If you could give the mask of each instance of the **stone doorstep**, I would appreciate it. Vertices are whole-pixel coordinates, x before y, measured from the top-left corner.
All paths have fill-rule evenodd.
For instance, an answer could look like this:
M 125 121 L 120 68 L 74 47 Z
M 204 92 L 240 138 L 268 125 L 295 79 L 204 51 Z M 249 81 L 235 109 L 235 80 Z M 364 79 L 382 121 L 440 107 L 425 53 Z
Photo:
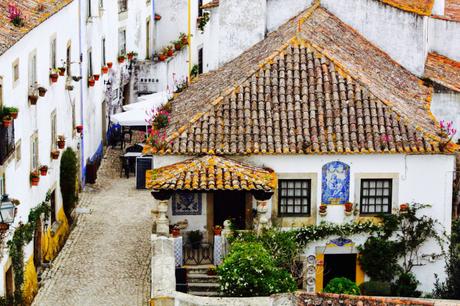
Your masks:
M 219 297 L 222 295 L 218 292 L 205 292 L 193 291 L 189 291 L 188 294 L 196 296 L 211 297 Z
M 213 289 L 218 288 L 220 287 L 219 283 L 213 283 L 195 282 L 189 282 L 188 285 L 189 288 L 200 288 Z
M 201 282 L 213 282 L 217 283 L 218 281 L 218 277 L 214 275 L 210 275 L 197 273 L 193 273 L 188 275 L 187 274 L 187 279 L 192 282 L 194 283 Z

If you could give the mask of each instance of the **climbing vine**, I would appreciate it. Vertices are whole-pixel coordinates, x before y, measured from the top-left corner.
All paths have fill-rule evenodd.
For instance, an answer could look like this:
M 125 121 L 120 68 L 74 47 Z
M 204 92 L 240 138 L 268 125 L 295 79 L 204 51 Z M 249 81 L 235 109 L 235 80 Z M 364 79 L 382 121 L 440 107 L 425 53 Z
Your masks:
M 50 210 L 49 202 L 51 194 L 52 193 L 48 192 L 44 201 L 30 211 L 28 218 L 28 222 L 25 224 L 20 224 L 19 226 L 14 232 L 12 239 L 7 243 L 9 250 L 9 254 L 11 258 L 14 274 L 14 281 L 15 289 L 13 297 L 8 297 L 0 302 L 0 306 L 3 303 L 7 303 L 7 299 L 12 300 L 14 305 L 21 305 L 23 298 L 22 289 L 24 281 L 24 254 L 23 250 L 24 246 L 32 240 L 37 223 L 37 222 L 43 214 L 46 221 L 48 219 Z

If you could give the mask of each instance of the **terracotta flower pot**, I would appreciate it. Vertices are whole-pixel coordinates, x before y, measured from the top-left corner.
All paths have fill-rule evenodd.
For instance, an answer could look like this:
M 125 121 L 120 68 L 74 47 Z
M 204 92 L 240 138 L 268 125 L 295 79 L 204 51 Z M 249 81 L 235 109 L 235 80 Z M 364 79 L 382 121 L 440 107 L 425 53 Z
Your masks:
M 98 81 L 100 77 L 100 75 L 98 74 L 94 74 L 93 76 L 96 82 L 97 81 Z
M 155 14 L 155 17 L 154 17 L 156 21 L 162 20 L 160 19 L 162 18 L 161 15 Z
M 31 185 L 34 186 L 38 186 L 40 179 L 39 177 L 34 177 L 32 178 L 31 179 Z
M 48 169 L 46 168 L 40 168 L 41 177 L 42 176 L 46 176 L 48 171 Z
M 221 227 L 220 229 L 215 228 L 214 231 L 214 235 L 217 236 L 221 236 L 222 231 Z
M 347 212 L 351 212 L 353 208 L 353 203 L 346 203 L 344 204 L 345 206 L 345 211 Z
M 174 55 L 174 51 L 171 49 L 170 48 L 167 52 L 167 56 L 171 57 L 172 56 Z
M 93 79 L 89 79 L 88 82 L 88 86 L 90 87 L 94 87 L 95 83 L 95 80 Z
M 180 43 L 176 43 L 175 45 L 175 49 L 176 51 L 180 51 L 182 49 L 182 45 Z
M 123 63 L 124 63 L 125 59 L 124 57 L 120 57 L 119 56 L 118 61 L 120 64 Z
M 76 129 L 77 133 L 81 133 L 83 130 L 83 126 L 82 125 L 78 125 L 77 127 L 76 125 Z
M 102 74 L 107 74 L 108 73 L 108 69 L 110 69 L 106 66 L 104 66 L 101 68 Z
M 3 122 L 3 126 L 6 128 L 10 126 L 12 122 L 12 119 L 5 119 L 4 117 Z
M 38 90 L 39 95 L 40 97 L 44 97 L 47 91 L 47 89 L 43 87 L 39 87 Z
M 167 56 L 163 54 L 160 54 L 158 57 L 159 61 L 163 61 L 162 62 L 166 60 Z
M 180 229 L 176 228 L 173 228 L 171 231 L 172 236 L 175 238 L 179 237 L 180 235 Z
M 38 98 L 39 97 L 34 95 L 30 95 L 28 96 L 30 104 L 32 105 L 36 105 Z
M 112 62 L 107 62 L 107 66 L 110 70 L 112 68 L 113 64 Z
M 59 74 L 60 76 L 64 76 L 65 74 L 66 68 L 62 67 L 58 68 L 59 70 Z
M 188 38 L 187 37 L 183 37 L 181 40 L 182 44 L 184 45 L 188 45 Z
M 17 119 L 18 115 L 18 112 L 11 112 L 9 113 L 12 118 L 13 119 Z
M 407 211 L 409 209 L 409 205 L 406 203 L 402 204 L 400 204 L 400 211 Z
M 64 149 L 65 147 L 65 141 L 58 141 L 57 144 L 59 149 Z
M 132 60 L 134 58 L 134 54 L 129 54 L 127 55 L 128 59 L 128 60 Z
M 56 73 L 52 73 L 51 75 L 50 73 L 50 78 L 52 83 L 56 83 L 58 80 L 59 75 Z
M 57 160 L 59 158 L 60 152 L 56 150 L 57 151 L 52 151 L 51 154 L 51 158 L 55 160 Z

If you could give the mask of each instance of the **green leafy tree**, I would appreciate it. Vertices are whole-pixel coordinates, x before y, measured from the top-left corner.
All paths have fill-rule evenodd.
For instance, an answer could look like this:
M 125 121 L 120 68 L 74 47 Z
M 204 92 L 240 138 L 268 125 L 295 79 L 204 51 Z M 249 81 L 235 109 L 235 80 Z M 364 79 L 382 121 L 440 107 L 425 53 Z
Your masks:
M 70 222 L 72 221 L 71 216 L 71 211 L 74 207 L 77 200 L 77 192 L 76 188 L 77 180 L 77 157 L 75 153 L 71 148 L 67 148 L 64 152 L 61 159 L 60 172 L 60 187 L 62 195 L 64 208 L 67 217 Z
M 220 282 L 221 290 L 225 295 L 242 297 L 247 296 L 268 296 L 272 294 L 286 292 L 291 292 L 297 289 L 296 283 L 290 273 L 286 270 L 276 266 L 275 260 L 265 248 L 262 243 L 254 242 L 233 242 L 230 252 L 224 260 L 223 264 L 218 267 L 218 273 Z

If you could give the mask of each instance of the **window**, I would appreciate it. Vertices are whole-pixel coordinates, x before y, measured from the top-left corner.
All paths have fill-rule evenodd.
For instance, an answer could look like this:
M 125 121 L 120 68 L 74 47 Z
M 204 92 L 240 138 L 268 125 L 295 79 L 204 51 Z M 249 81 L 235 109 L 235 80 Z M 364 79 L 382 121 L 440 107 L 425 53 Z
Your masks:
M 0 77 L 0 109 L 4 108 L 3 107 L 3 77 Z
M 203 48 L 200 48 L 198 51 L 198 73 L 201 74 L 203 73 Z
M 128 8 L 127 6 L 128 6 L 127 0 L 118 0 L 119 12 L 119 13 L 126 12 Z
M 71 64 L 72 60 L 71 55 L 71 42 L 69 42 L 66 51 L 66 72 L 69 77 L 72 75 L 71 72 Z
M 202 17 L 203 15 L 203 10 L 202 8 L 203 4 L 203 0 L 198 0 L 198 17 Z
M 360 210 L 361 214 L 368 214 L 387 213 L 391 213 L 392 193 L 393 182 L 392 179 L 361 179 L 360 204 Z
M 92 0 L 88 0 L 87 3 L 87 16 L 88 18 L 92 17 L 92 6 L 91 4 Z
M 21 140 L 18 140 L 15 145 L 15 159 L 17 165 L 21 160 Z
M 99 0 L 99 8 L 102 9 L 104 8 L 104 1 L 103 0 Z
M 36 131 L 31 137 L 31 167 L 30 165 L 31 171 L 34 171 L 38 169 L 39 165 L 39 158 L 38 154 L 39 154 L 38 134 Z
M 56 58 L 56 39 L 55 37 L 51 39 L 50 48 L 50 67 L 54 69 L 57 67 Z
M 88 66 L 87 70 L 88 72 L 88 76 L 90 76 L 90 78 L 93 74 L 93 69 L 92 56 L 92 52 L 90 49 L 88 52 Z
M 293 179 L 291 180 L 279 180 L 279 191 L 278 197 L 279 207 L 278 209 L 279 215 L 309 215 L 311 210 L 311 179 Z
M 53 190 L 50 196 L 50 220 L 51 224 L 54 224 L 56 221 L 56 194 L 55 190 Z
M 106 64 L 106 40 L 104 37 L 102 40 L 102 65 L 105 66 Z
M 52 150 L 56 149 L 57 143 L 57 118 L 56 111 L 54 110 L 51 115 L 51 150 Z
M 124 29 L 119 29 L 118 41 L 119 43 L 119 55 L 125 55 L 126 53 L 126 30 Z
M 29 88 L 33 88 L 36 84 L 37 80 L 37 60 L 35 52 L 34 52 L 30 55 L 29 60 Z
M 72 114 L 72 130 L 75 134 L 76 122 L 76 113 L 75 104 L 75 100 L 72 100 L 71 106 Z
M 151 24 L 150 18 L 149 18 L 146 23 L 146 58 L 149 59 L 150 57 L 150 22 Z
M 3 173 L 1 174 L 0 175 L 0 195 L 6 194 L 5 181 L 6 181 L 5 178 L 5 174 Z
M 13 75 L 13 83 L 16 83 L 19 79 L 19 59 L 16 59 L 13 63 L 12 69 Z

